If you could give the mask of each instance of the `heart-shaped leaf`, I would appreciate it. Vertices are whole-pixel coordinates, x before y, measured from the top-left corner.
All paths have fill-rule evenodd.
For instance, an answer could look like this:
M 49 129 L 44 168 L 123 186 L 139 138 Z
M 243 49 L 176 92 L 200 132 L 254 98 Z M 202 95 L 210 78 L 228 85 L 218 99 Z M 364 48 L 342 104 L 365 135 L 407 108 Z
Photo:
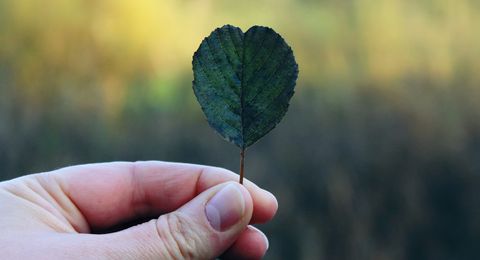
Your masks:
M 193 57 L 193 67 L 194 75 L 193 88 L 196 96 L 209 123 L 222 137 L 240 147 L 242 151 L 265 135 L 277 125 L 285 114 L 292 96 L 298 74 L 298 67 L 291 49 L 280 35 L 270 28 L 261 26 L 253 26 L 245 34 L 238 28 L 230 25 L 226 25 L 215 30 L 207 37 L 203 41 Z

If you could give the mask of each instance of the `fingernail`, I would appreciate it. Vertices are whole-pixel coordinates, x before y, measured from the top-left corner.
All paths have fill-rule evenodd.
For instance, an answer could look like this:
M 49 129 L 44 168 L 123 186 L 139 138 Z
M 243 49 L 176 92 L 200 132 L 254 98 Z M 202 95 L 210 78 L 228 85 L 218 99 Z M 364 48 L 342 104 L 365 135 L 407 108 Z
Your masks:
M 208 202 L 205 209 L 206 216 L 211 226 L 218 231 L 222 231 L 226 230 L 238 222 L 242 217 L 244 213 L 245 209 L 245 201 L 242 193 L 237 186 L 238 185 L 232 183 L 225 186 L 212 197 Z

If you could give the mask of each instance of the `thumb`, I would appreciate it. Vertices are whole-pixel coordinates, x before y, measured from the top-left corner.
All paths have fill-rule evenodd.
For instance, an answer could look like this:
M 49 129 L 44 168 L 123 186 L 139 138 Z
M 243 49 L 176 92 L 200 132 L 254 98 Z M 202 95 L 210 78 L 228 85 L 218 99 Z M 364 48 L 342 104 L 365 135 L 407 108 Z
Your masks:
M 120 258 L 145 259 L 212 259 L 220 255 L 229 248 L 247 226 L 251 218 L 253 209 L 252 199 L 248 191 L 240 184 L 233 182 L 227 182 L 213 187 L 203 192 L 176 211 L 163 215 L 156 219 L 116 233 L 109 234 L 108 243 L 112 253 Z

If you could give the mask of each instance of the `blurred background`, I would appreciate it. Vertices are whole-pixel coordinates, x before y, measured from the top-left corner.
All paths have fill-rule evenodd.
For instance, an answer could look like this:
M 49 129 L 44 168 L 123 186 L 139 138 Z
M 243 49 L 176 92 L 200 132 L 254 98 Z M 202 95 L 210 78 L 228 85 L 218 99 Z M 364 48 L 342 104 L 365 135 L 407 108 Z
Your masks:
M 279 200 L 279 212 L 271 223 L 260 226 L 271 239 L 267 259 L 480 259 L 480 63 L 480 2 L 473 0 L 274 0 L 259 1 L 171 0 L 47 0 L 0 0 L 0 180 L 75 164 L 117 160 L 163 160 L 215 165 L 238 171 L 239 149 L 223 140 L 209 128 L 192 91 L 191 59 L 202 39 L 214 29 L 228 23 L 241 27 L 245 31 L 254 24 L 270 26 L 280 33 L 293 48 L 300 70 L 296 92 L 286 117 L 272 132 L 247 151 L 246 177 L 276 194 Z

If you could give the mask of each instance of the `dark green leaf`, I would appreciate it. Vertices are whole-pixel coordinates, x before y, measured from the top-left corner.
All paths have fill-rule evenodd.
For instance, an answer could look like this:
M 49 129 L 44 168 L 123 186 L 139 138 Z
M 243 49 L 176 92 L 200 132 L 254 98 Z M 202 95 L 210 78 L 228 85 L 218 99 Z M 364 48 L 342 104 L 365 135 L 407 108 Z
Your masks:
M 288 108 L 289 101 L 293 94 L 296 80 L 298 75 L 298 67 L 291 49 L 280 35 L 268 27 L 253 26 L 245 34 L 238 28 L 230 25 L 226 25 L 215 30 L 207 37 L 203 41 L 193 57 L 193 66 L 194 76 L 193 87 L 195 94 L 210 125 L 223 137 L 241 148 L 245 148 L 253 144 L 276 126 L 285 114 Z

